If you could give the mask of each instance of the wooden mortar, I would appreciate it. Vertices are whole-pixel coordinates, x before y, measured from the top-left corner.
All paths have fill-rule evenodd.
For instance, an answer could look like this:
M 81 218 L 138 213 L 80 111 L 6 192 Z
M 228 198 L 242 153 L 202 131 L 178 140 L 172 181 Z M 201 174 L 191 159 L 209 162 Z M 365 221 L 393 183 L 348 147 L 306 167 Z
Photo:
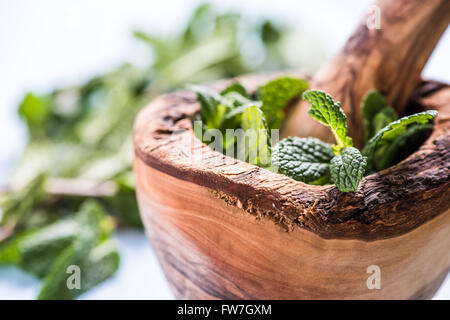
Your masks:
M 409 110 L 434 109 L 439 111 L 433 132 L 421 148 L 397 165 L 363 178 L 356 193 L 340 193 L 335 185 L 312 186 L 223 155 L 212 150 L 194 137 L 191 118 L 200 111 L 200 107 L 193 92 L 177 92 L 159 97 L 143 110 L 136 119 L 134 137 L 135 156 L 134 163 L 138 201 L 144 225 L 175 296 L 186 299 L 384 299 L 431 298 L 450 270 L 450 89 L 449 85 L 422 80 L 409 95 Z M 239 79 L 252 92 L 275 75 L 250 75 Z M 368 289 L 369 267 L 375 265 L 381 270 L 381 289 Z M 420 1 L 382 1 L 382 14 L 390 7 L 389 3 L 404 2 L 410 4 Z M 355 86 L 346 86 L 345 96 L 352 95 Z M 358 117 L 349 116 L 349 122 L 359 121 Z M 227 83 L 222 82 L 214 86 L 219 89 Z M 354 69 L 351 74 L 358 75 L 358 69 Z M 349 55 L 351 60 L 360 55 Z

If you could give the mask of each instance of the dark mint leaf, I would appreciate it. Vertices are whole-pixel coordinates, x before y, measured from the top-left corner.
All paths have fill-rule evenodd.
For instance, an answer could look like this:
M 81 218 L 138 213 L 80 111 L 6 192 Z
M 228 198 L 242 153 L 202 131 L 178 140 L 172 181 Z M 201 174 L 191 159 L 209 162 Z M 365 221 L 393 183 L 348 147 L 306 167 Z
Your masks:
M 79 231 L 70 245 L 64 249 L 61 253 L 55 260 L 45 278 L 38 299 L 73 299 L 109 277 L 117 270 L 119 259 L 118 254 L 112 242 L 109 240 L 111 229 L 107 227 L 105 222 L 106 214 L 100 205 L 93 201 L 86 201 L 81 208 L 76 217 L 76 221 L 80 226 Z M 69 276 L 67 272 L 69 266 L 76 266 L 80 268 L 81 274 L 81 289 L 69 289 L 67 285 L 67 280 Z
M 272 157 L 273 165 L 278 167 L 280 173 L 282 173 L 296 180 L 312 184 L 323 184 L 327 182 L 329 177 L 329 164 L 334 155 L 330 145 L 315 138 L 302 138 L 295 137 L 283 139 L 274 148 Z
M 311 90 L 304 92 L 303 99 L 307 100 L 311 102 L 311 107 L 308 112 L 310 116 L 330 128 L 337 142 L 337 146 L 332 150 L 338 155 L 344 148 L 351 147 L 353 144 L 351 138 L 347 136 L 347 124 L 346 122 L 347 118 L 341 107 L 340 103 L 333 100 L 331 96 L 321 91 L 315 90 Z
M 112 241 L 108 240 L 92 247 L 89 239 L 78 238 L 73 244 L 62 252 L 55 262 L 50 272 L 45 279 L 41 290 L 38 296 L 38 300 L 63 300 L 74 299 L 83 293 L 112 276 L 117 271 L 119 264 L 119 256 Z M 68 271 L 69 266 L 75 266 L 80 268 L 80 289 L 69 289 L 67 285 L 67 281 L 70 275 Z
M 386 107 L 378 113 L 377 113 L 373 119 L 372 126 L 373 130 L 373 134 L 369 139 L 387 125 L 392 122 L 398 119 L 398 117 L 394 109 L 390 108 L 391 107 Z
M 67 246 L 68 247 L 79 232 L 79 224 L 73 219 L 69 219 L 63 220 L 39 229 L 35 232 L 22 240 L 18 245 L 18 249 L 20 253 L 20 257 L 17 265 L 22 269 L 40 278 L 45 276 L 47 274 L 55 260 Z
M 277 126 L 281 125 L 284 115 L 282 111 L 284 107 L 286 107 L 291 100 L 301 95 L 304 90 L 308 89 L 308 83 L 304 80 L 298 78 L 282 77 L 271 81 L 262 86 L 260 90 L 260 97 L 263 104 L 262 109 L 270 128 L 277 128 Z
M 366 170 L 367 161 L 366 157 L 362 156 L 359 150 L 353 147 L 348 147 L 343 150 L 340 155 L 334 157 L 331 161 L 330 165 L 331 177 L 333 181 L 341 192 L 349 192 L 356 191 L 361 180 Z
M 373 137 L 370 139 L 362 151 L 362 154 L 368 158 L 368 169 L 371 169 L 373 165 L 373 156 L 376 148 L 394 140 L 398 136 L 406 132 L 407 126 L 411 124 L 426 124 L 437 115 L 437 111 L 433 110 L 427 111 L 404 117 L 389 124 L 381 130 Z
M 365 128 L 365 140 L 366 142 L 372 137 L 381 129 L 389 123 L 393 121 L 397 120 L 398 117 L 394 109 L 390 107 L 385 99 L 377 90 L 373 89 L 363 98 L 362 109 L 362 114 L 364 122 Z
M 425 140 L 427 136 L 426 132 L 432 130 L 433 125 L 429 123 L 425 124 L 413 124 L 407 127 L 406 132 L 398 136 L 391 142 L 376 149 L 373 159 L 373 164 L 376 170 L 379 171 L 389 167 L 402 160 L 416 150 Z

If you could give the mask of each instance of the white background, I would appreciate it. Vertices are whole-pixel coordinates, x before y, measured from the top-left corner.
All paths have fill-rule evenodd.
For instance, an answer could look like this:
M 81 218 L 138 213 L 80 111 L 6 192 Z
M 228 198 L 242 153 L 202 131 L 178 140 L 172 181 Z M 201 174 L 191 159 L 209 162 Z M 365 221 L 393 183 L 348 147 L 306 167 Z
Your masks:
M 57 86 L 77 83 L 126 61 L 144 63 L 147 54 L 131 37 L 131 30 L 138 29 L 166 32 L 185 23 L 188 14 L 199 2 L 191 0 L 130 0 L 124 1 L 90 0 L 65 1 L 59 0 L 0 0 L 0 185 L 5 182 L 7 175 L 26 141 L 25 131 L 16 114 L 17 105 L 25 91 L 45 92 Z M 371 1 L 367 0 L 313 1 L 291 0 L 224 0 L 212 2 L 222 9 L 236 9 L 251 16 L 263 16 L 290 23 L 314 33 L 330 56 L 340 48 L 357 23 Z M 88 299 L 164 299 L 172 297 L 152 250 L 144 235 L 139 232 L 122 232 L 116 236 L 122 257 L 120 269 L 114 277 L 81 297 Z M 13 268 L 0 268 L 0 299 L 33 299 L 37 294 L 40 282 Z M 448 29 L 424 70 L 424 77 L 450 82 L 450 34 Z M 450 299 L 450 276 L 435 298 Z

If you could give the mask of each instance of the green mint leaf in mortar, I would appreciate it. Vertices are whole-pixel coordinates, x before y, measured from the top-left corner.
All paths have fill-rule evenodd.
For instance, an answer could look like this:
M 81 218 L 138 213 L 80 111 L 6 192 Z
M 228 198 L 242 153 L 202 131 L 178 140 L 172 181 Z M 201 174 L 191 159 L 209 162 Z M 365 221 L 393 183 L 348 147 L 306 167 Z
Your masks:
M 390 108 L 385 108 L 375 115 L 375 116 L 372 123 L 373 133 L 373 134 L 370 138 L 377 133 L 383 128 L 390 123 L 398 119 L 398 117 L 394 109 Z
M 282 123 L 284 116 L 283 108 L 286 107 L 291 100 L 301 95 L 303 91 L 307 90 L 309 86 L 306 81 L 298 78 L 286 77 L 282 77 L 268 82 L 260 88 L 260 98 L 263 104 L 262 109 L 270 128 L 278 128 Z
M 388 124 L 393 121 L 397 120 L 398 116 L 393 108 L 389 106 L 386 100 L 376 89 L 369 91 L 363 99 L 362 108 L 362 114 L 365 127 L 365 140 L 366 142 L 376 134 L 380 130 Z
M 330 167 L 331 177 L 333 181 L 336 185 L 339 190 L 343 192 L 349 192 L 356 191 L 361 180 L 366 170 L 367 161 L 366 157 L 362 156 L 359 150 L 353 147 L 348 147 L 343 150 L 340 155 L 336 156 L 331 160 Z
M 331 96 L 321 91 L 315 90 L 310 90 L 303 93 L 303 99 L 307 100 L 311 103 L 311 107 L 308 111 L 310 116 L 330 128 L 338 145 L 333 147 L 333 152 L 337 155 L 345 148 L 353 146 L 352 139 L 347 136 L 347 124 L 346 122 L 347 118 L 341 107 L 340 102 L 335 102 Z
M 221 95 L 225 95 L 229 93 L 234 92 L 239 94 L 244 97 L 249 98 L 249 95 L 247 91 L 244 86 L 240 83 L 236 81 L 232 83 L 223 90 L 222 89 Z
M 193 85 L 189 85 L 189 89 L 194 91 L 197 95 L 198 100 L 201 104 L 203 120 L 209 128 L 220 128 L 222 120 L 225 115 L 231 107 L 230 102 L 220 95 L 214 91 L 208 88 L 203 86 Z
M 425 124 L 413 124 L 407 127 L 405 132 L 397 137 L 391 142 L 379 148 L 376 148 L 373 159 L 373 164 L 376 170 L 379 171 L 389 167 L 400 161 L 415 150 L 423 143 L 427 136 L 426 133 L 433 129 L 433 125 L 429 123 Z
M 433 110 L 423 112 L 404 117 L 389 124 L 382 129 L 374 136 L 370 139 L 362 151 L 362 154 L 367 157 L 368 163 L 368 169 L 371 169 L 373 165 L 373 158 L 376 148 L 393 141 L 397 137 L 406 132 L 408 125 L 415 124 L 426 124 L 437 115 L 437 111 Z
M 278 168 L 280 172 L 296 180 L 311 184 L 322 184 L 328 182 L 330 173 L 329 168 L 329 164 L 334 155 L 330 144 L 325 143 L 318 139 L 314 138 L 305 138 L 294 137 L 284 139 L 277 144 L 274 148 L 272 157 L 273 163 Z
M 246 108 L 242 115 L 242 127 L 245 132 L 246 139 L 248 139 L 248 145 L 246 146 L 247 154 L 247 161 L 252 164 L 264 167 L 269 166 L 271 161 L 269 134 L 268 129 L 264 115 L 261 109 L 256 106 L 251 106 Z

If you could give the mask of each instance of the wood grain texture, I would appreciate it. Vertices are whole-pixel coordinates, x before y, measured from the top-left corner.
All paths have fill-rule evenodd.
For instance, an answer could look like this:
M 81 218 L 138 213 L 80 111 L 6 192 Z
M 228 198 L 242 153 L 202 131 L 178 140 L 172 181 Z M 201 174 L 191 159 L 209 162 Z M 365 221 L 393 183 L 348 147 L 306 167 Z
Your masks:
M 449 245 L 450 223 L 450 210 L 407 233 L 393 238 L 375 241 L 325 239 L 300 227 L 288 232 L 268 219 L 256 217 L 235 206 L 230 206 L 216 197 L 212 190 L 194 183 L 184 181 L 147 166 L 141 159 L 136 158 L 135 168 L 138 179 L 138 198 L 143 221 L 171 287 L 177 298 L 187 299 L 380 299 L 431 298 L 447 274 L 450 263 Z M 381 290 L 369 290 L 365 284 L 369 275 L 365 272 L 370 264 L 381 267 Z
M 369 90 L 376 88 L 386 97 L 388 102 L 403 115 L 408 100 L 414 90 L 420 82 L 420 73 L 439 39 L 450 23 L 450 0 L 382 0 L 375 3 L 380 10 L 380 29 L 368 29 L 367 24 L 367 16 L 363 18 L 360 25 L 349 39 L 340 53 L 319 71 L 311 80 L 311 88 L 324 90 L 342 103 L 345 113 L 350 116 L 349 127 L 349 134 L 354 140 L 355 145 L 361 147 L 363 140 L 363 129 L 360 111 L 360 103 L 363 97 Z M 326 126 L 317 126 L 307 113 L 310 105 L 306 102 L 300 102 L 288 120 L 283 131 L 283 136 L 314 136 L 332 142 L 333 138 Z
M 397 165 L 363 179 L 357 192 L 348 194 L 340 193 L 335 186 L 311 186 L 214 152 L 195 138 L 192 131 L 192 116 L 199 112 L 199 105 L 191 92 L 178 92 L 160 97 L 141 112 L 136 121 L 134 135 L 135 157 L 134 164 L 139 205 L 143 222 L 176 297 L 191 299 L 217 298 L 222 299 L 379 299 L 430 298 L 439 287 L 450 268 L 450 89 L 447 85 L 431 82 L 423 82 L 414 93 L 411 108 L 434 108 L 440 110 L 433 133 L 419 150 Z M 368 290 L 366 286 L 367 275 L 366 270 L 369 265 L 378 265 L 382 271 L 381 290 Z M 251 92 L 259 85 L 267 81 L 272 75 L 242 77 L 243 82 Z M 216 85 L 217 90 L 224 86 L 223 82 Z

